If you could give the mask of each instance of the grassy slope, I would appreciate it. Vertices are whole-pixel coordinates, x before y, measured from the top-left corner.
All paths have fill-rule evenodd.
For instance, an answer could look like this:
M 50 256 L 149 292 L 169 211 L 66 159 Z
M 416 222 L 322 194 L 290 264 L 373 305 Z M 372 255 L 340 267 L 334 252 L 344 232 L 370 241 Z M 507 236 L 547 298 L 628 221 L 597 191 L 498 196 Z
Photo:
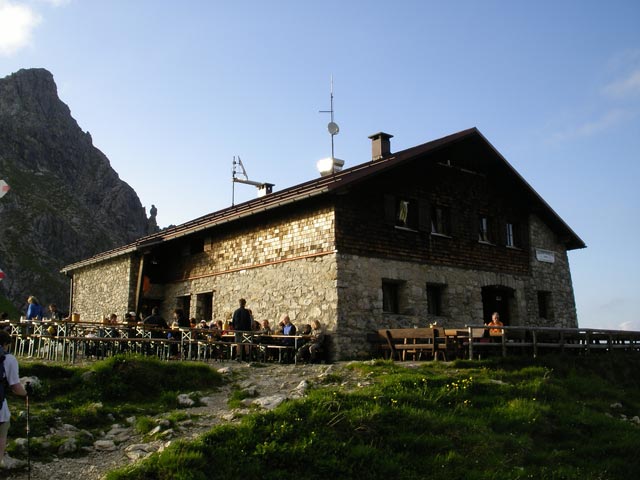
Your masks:
M 373 384 L 353 392 L 331 387 L 315 389 L 305 400 L 285 403 L 275 411 L 246 417 L 240 425 L 217 427 L 196 443 L 179 443 L 137 466 L 109 474 L 109 480 L 138 479 L 210 479 L 218 478 L 269 479 L 420 478 L 439 479 L 622 479 L 639 469 L 640 426 L 621 418 L 640 415 L 640 356 L 599 355 L 588 358 L 549 358 L 537 362 L 521 359 L 498 360 L 485 362 L 463 362 L 447 365 L 429 362 L 411 370 L 386 362 L 354 366 L 368 374 Z

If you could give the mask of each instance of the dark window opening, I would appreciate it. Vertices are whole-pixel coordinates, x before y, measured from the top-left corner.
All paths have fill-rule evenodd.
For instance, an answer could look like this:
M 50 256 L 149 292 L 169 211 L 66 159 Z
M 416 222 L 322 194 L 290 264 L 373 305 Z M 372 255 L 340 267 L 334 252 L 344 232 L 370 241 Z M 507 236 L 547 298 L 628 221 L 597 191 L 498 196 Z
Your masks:
M 443 235 L 450 235 L 450 213 L 448 207 L 438 206 L 433 206 L 431 210 L 431 233 Z
M 551 292 L 547 291 L 537 291 L 538 307 L 538 313 L 540 318 L 547 319 L 553 319 L 552 296 Z
M 189 247 L 189 252 L 191 255 L 199 253 L 204 252 L 204 238 L 196 238 L 191 240 Z
M 428 314 L 433 315 L 439 316 L 443 315 L 442 305 L 443 303 L 443 295 L 445 287 L 444 285 L 436 285 L 428 284 L 426 288 L 427 296 L 427 310 Z
M 382 280 L 383 306 L 383 313 L 391 313 L 398 314 L 400 311 L 400 283 L 396 281 Z
M 190 295 L 186 295 L 184 296 L 180 296 L 176 298 L 176 308 L 182 309 L 186 318 L 190 318 L 190 305 L 191 297 Z
M 209 321 L 213 319 L 213 292 L 208 292 L 206 293 L 197 294 L 196 301 L 196 319 Z

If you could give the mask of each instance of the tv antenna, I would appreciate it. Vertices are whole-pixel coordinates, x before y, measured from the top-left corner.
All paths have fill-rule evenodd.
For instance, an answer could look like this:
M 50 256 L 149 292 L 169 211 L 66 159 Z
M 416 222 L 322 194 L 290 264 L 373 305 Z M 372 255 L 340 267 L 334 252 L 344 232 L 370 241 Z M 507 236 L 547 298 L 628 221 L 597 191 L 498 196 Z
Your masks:
M 344 160 L 335 158 L 334 151 L 334 136 L 339 133 L 339 128 L 338 124 L 334 122 L 333 93 L 333 76 L 331 76 L 330 99 L 330 110 L 318 111 L 321 113 L 330 113 L 330 121 L 327 126 L 327 128 L 331 136 L 331 157 L 322 159 L 317 162 L 316 166 L 322 176 L 329 175 L 340 171 L 344 164 Z
M 334 118 L 333 97 L 334 99 L 333 90 L 333 77 L 331 74 L 330 87 L 330 110 L 323 111 L 319 111 L 319 113 L 330 113 L 330 121 L 327 128 L 331 136 L 331 158 L 334 158 L 334 136 L 339 133 L 339 128 L 338 124 L 334 122 Z
M 246 170 L 239 156 L 235 156 L 233 157 L 232 180 L 232 207 L 235 203 L 235 183 L 241 183 L 255 186 L 258 190 L 258 197 L 261 197 L 271 193 L 274 184 L 265 182 L 260 182 L 249 180 Z M 239 175 L 245 178 L 238 178 L 237 175 Z

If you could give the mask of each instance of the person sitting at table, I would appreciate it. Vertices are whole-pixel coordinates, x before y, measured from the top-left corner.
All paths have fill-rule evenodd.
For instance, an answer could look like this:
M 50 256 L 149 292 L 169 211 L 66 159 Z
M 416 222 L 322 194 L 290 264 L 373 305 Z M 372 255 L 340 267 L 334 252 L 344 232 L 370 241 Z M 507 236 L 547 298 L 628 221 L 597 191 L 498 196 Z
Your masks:
M 261 329 L 259 331 L 261 334 L 266 335 L 271 335 L 273 334 L 273 330 L 271 327 L 268 319 L 266 319 L 262 321 Z
M 281 317 L 281 323 L 283 324 L 282 329 L 282 335 L 292 335 L 292 336 L 296 335 L 297 330 L 294 324 L 291 323 L 289 315 L 285 314 L 284 313 Z
M 500 321 L 500 316 L 498 312 L 494 312 L 492 315 L 492 321 L 485 325 L 487 326 L 494 327 L 501 327 L 505 325 Z M 503 334 L 503 329 L 499 328 L 491 328 L 488 333 L 492 336 L 499 336 Z
M 312 326 L 309 324 L 305 324 L 301 331 L 300 330 L 299 335 L 307 336 L 311 335 L 312 331 Z
M 281 316 L 282 330 L 282 335 L 287 336 L 295 336 L 297 331 L 296 326 L 291 322 L 288 314 L 284 314 Z M 292 338 L 293 339 L 283 339 L 283 345 L 291 347 L 295 347 L 296 343 L 296 340 Z M 293 357 L 292 353 L 295 354 L 295 352 L 286 351 L 284 357 L 285 361 L 292 361 Z
M 179 308 L 176 308 L 173 313 L 173 317 L 174 321 L 179 328 L 190 328 L 191 324 L 190 321 L 185 315 L 183 310 Z
M 301 347 L 299 349 L 296 355 L 298 360 L 313 363 L 317 361 L 318 353 L 322 348 L 325 334 L 323 328 L 318 320 L 314 320 L 312 323 L 310 336 L 307 342 Z
M 48 315 L 50 320 L 53 321 L 62 321 L 64 317 L 62 313 L 58 310 L 56 304 L 50 304 L 48 307 L 49 314 Z

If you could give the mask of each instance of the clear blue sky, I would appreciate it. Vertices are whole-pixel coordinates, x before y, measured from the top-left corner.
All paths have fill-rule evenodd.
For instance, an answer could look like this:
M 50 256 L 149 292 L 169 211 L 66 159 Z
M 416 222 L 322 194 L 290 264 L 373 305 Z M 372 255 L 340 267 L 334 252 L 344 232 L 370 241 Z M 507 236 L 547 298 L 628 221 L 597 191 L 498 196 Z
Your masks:
M 341 130 L 335 138 L 336 155 L 350 166 L 370 160 L 370 134 L 381 131 L 393 134 L 392 151 L 404 149 L 475 125 L 589 246 L 570 255 L 580 325 L 640 330 L 640 294 L 638 240 L 640 236 L 640 1 L 626 1 L 332 1 L 307 1 L 0 0 L 0 77 L 24 68 L 43 67 L 53 72 L 60 94 L 83 130 L 90 131 L 95 145 L 108 156 L 116 172 L 137 191 L 144 206 L 157 205 L 160 227 L 183 222 L 230 205 L 232 158 L 239 154 L 252 180 L 274 182 L 276 191 L 316 177 L 316 160 L 330 155 L 330 137 L 327 131 L 329 100 L 330 76 L 334 75 L 335 119 Z M 253 186 L 236 185 L 236 203 L 255 197 Z

